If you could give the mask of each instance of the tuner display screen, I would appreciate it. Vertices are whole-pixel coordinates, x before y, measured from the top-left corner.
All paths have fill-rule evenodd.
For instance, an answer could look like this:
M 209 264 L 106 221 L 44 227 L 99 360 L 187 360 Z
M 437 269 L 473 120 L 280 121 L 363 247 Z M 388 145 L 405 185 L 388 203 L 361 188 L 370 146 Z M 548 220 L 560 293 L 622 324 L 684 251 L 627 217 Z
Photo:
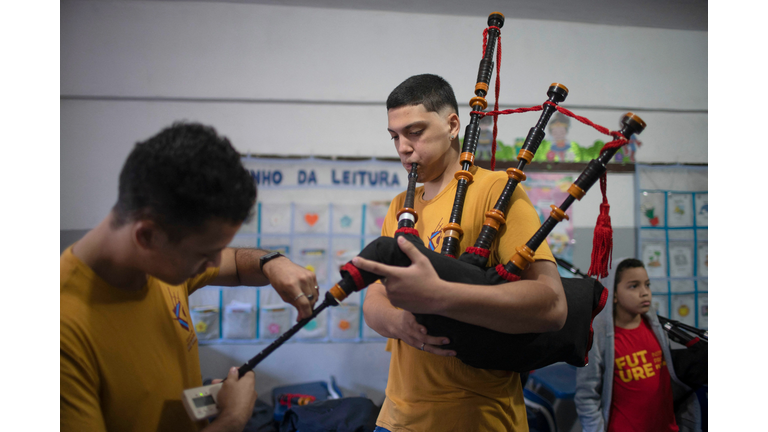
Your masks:
M 207 395 L 206 396 L 194 398 L 193 401 L 196 407 L 198 408 L 207 406 L 211 405 L 215 405 L 215 401 L 212 395 Z

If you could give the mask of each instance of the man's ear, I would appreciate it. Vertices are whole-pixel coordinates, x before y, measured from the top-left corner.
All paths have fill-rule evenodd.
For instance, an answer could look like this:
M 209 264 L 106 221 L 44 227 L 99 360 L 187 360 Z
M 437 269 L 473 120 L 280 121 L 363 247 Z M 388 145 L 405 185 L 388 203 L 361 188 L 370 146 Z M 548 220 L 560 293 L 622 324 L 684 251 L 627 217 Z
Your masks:
M 142 249 L 149 250 L 156 250 L 164 244 L 167 240 L 167 236 L 165 233 L 157 224 L 150 220 L 141 220 L 134 222 L 132 229 L 132 238 L 135 244 Z
M 460 119 L 457 113 L 452 112 L 448 115 L 447 119 L 450 129 L 450 134 L 458 138 L 460 130 Z

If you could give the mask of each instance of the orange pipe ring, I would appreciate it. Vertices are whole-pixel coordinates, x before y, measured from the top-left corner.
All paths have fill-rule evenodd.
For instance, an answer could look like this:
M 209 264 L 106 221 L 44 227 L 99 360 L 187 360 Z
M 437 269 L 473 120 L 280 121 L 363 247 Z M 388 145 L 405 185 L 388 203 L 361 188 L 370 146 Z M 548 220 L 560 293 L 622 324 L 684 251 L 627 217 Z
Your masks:
M 557 220 L 559 222 L 560 222 L 564 219 L 569 221 L 569 216 L 561 209 L 555 205 L 551 205 L 552 211 L 550 214 L 550 216 Z
M 522 159 L 526 160 L 527 163 L 531 163 L 532 160 L 534 156 L 534 154 L 528 150 L 524 149 L 521 149 L 519 153 L 517 158 L 518 160 Z
M 458 232 L 454 230 L 445 230 L 444 228 L 443 235 L 446 237 L 451 237 L 456 239 L 459 240 L 461 239 L 461 234 Z
M 483 82 L 479 82 L 476 84 L 475 91 L 481 90 L 487 93 L 489 88 L 488 84 L 487 84 Z
M 477 96 L 479 97 L 475 97 L 470 100 L 470 107 L 474 107 L 474 106 L 478 105 L 482 106 L 482 110 L 485 110 L 487 107 L 487 102 L 485 98 L 481 97 Z
M 460 170 L 456 172 L 454 176 L 456 180 L 465 179 L 468 183 L 473 181 L 473 175 L 468 171 L 462 170 Z
M 522 245 L 516 248 L 516 252 L 525 258 L 528 262 L 533 263 L 535 260 L 533 251 L 526 245 Z
M 631 112 L 629 112 L 625 115 L 628 117 L 633 120 L 637 122 L 644 128 L 646 127 L 646 123 L 638 116 L 635 114 Z
M 485 213 L 486 218 L 494 219 L 495 220 L 500 224 L 504 224 L 505 222 L 505 217 L 504 213 L 500 211 L 495 209 L 492 209 Z
M 507 172 L 509 178 L 513 178 L 519 182 L 525 181 L 527 177 L 526 176 L 522 171 L 516 168 L 509 168 L 506 170 L 506 174 Z
M 414 222 L 415 224 L 418 220 L 418 215 L 414 208 L 403 208 L 397 212 L 397 218 L 395 219 L 399 220 L 401 214 L 406 213 L 408 213 L 414 216 Z
M 486 218 L 483 224 L 484 226 L 488 226 L 498 231 L 499 230 L 501 226 L 497 220 L 490 218 Z
M 488 226 L 498 230 L 501 225 L 505 224 L 505 218 L 503 213 L 495 209 L 493 209 L 485 213 L 486 219 L 484 223 L 485 226 Z
M 569 93 L 569 92 L 568 88 L 564 85 L 559 83 L 553 83 L 549 86 L 556 86 L 563 89 L 567 92 Z
M 453 223 L 448 223 L 442 228 L 443 234 L 449 237 L 453 237 L 459 239 L 463 236 L 463 230 L 459 224 Z
M 472 165 L 474 165 L 474 160 L 475 156 L 473 153 L 469 152 L 462 152 L 460 156 L 460 162 L 468 162 Z
M 337 284 L 336 283 L 329 291 L 337 301 L 343 301 L 347 296 L 347 295 L 341 287 Z
M 518 253 L 515 253 L 510 260 L 513 264 L 521 270 L 525 270 L 528 267 L 529 263 L 523 256 Z
M 569 194 L 578 200 L 581 200 L 585 195 L 587 193 L 578 186 L 574 183 L 569 186 L 568 191 Z

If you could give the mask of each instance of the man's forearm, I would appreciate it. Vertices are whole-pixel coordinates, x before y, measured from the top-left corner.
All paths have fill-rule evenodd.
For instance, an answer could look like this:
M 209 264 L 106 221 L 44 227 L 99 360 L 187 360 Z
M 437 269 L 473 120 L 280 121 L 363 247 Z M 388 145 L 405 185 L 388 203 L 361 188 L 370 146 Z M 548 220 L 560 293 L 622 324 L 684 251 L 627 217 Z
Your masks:
M 223 286 L 238 286 L 242 285 L 253 286 L 263 286 L 270 283 L 269 279 L 265 276 L 261 268 L 259 258 L 270 252 L 260 249 L 238 248 L 225 248 L 222 252 L 221 264 L 219 274 L 211 283 L 212 285 Z
M 364 318 L 367 325 L 381 335 L 390 338 L 397 338 L 391 333 L 389 324 L 398 311 L 387 299 L 383 285 L 377 283 L 369 285 L 363 306 Z
M 494 286 L 480 286 L 461 284 L 448 284 L 442 300 L 435 313 L 468 323 L 506 333 L 533 333 L 559 330 L 564 322 L 567 308 L 562 299 L 548 285 L 534 281 L 523 280 L 516 282 Z
M 260 265 L 260 258 L 270 252 L 268 251 L 259 249 L 241 248 L 235 248 L 235 258 L 236 274 L 239 280 L 240 285 L 251 286 L 263 286 L 269 284 L 270 282 Z

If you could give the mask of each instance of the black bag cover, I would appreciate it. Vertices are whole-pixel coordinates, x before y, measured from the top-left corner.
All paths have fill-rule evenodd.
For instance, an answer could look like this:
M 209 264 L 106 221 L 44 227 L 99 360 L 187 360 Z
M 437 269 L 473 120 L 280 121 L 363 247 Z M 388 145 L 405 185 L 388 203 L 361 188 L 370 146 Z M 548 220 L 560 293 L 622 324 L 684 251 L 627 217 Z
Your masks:
M 708 385 L 708 343 L 700 341 L 688 348 L 671 350 L 672 361 L 677 377 L 694 391 L 698 390 L 701 386 Z
M 506 370 L 521 372 L 526 372 L 537 369 L 559 362 L 564 362 L 581 368 L 588 363 L 588 354 L 592 344 L 592 319 L 605 305 L 607 290 L 595 279 L 561 278 L 568 306 L 568 315 L 563 328 L 559 331 L 543 333 L 509 334 L 462 322 L 444 316 L 415 314 L 417 321 L 428 329 L 429 334 L 449 337 L 450 343 L 440 348 L 456 350 L 458 359 L 475 368 Z
M 455 350 L 458 359 L 471 366 L 479 368 L 526 372 L 559 362 L 564 362 L 581 367 L 588 362 L 588 353 L 592 344 L 592 319 L 603 309 L 609 292 L 595 279 L 576 279 L 562 278 L 568 307 L 568 316 L 565 324 L 560 331 L 532 334 L 506 334 L 478 326 L 435 315 L 415 314 L 417 321 L 428 329 L 429 334 L 448 337 L 452 343 L 442 347 Z M 444 256 L 425 247 L 416 235 L 399 233 L 394 238 L 381 237 L 367 245 L 359 255 L 366 259 L 389 265 L 405 267 L 411 264 L 410 259 L 398 247 L 395 238 L 402 236 L 416 246 L 429 260 L 442 280 L 480 285 L 496 285 L 507 283 L 493 268 L 482 268 L 472 263 L 473 257 L 466 253 L 459 259 Z M 360 288 L 348 270 L 342 270 L 342 280 L 339 284 L 348 294 Z M 365 288 L 381 277 L 366 271 L 358 270 Z

